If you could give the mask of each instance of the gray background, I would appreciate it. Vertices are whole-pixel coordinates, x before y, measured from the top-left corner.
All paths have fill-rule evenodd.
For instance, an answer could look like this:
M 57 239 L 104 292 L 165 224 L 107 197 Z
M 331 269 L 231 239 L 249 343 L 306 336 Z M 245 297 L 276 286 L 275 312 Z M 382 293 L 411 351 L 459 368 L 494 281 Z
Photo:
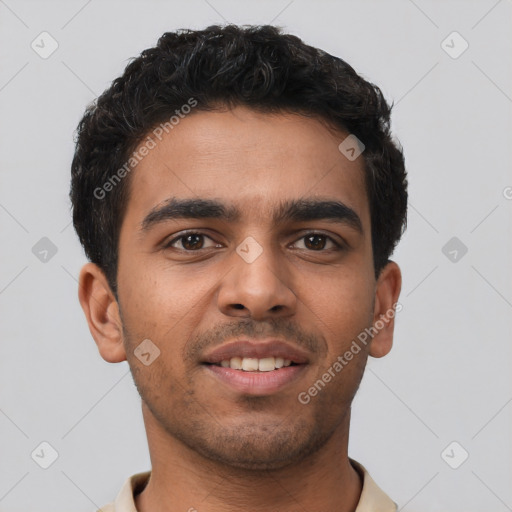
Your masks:
M 224 0 L 166 1 L 42 1 L 0 0 L 0 221 L 2 237 L 0 275 L 1 338 L 0 361 L 0 512 L 90 511 L 112 500 L 128 475 L 150 468 L 139 398 L 125 362 L 114 366 L 100 359 L 77 299 L 77 275 L 85 259 L 70 222 L 68 191 L 73 132 L 85 108 L 124 68 L 128 59 L 153 44 L 163 32 L 182 27 L 201 28 L 213 23 L 276 23 L 310 43 L 345 59 L 394 101 L 393 128 L 404 147 L 410 182 L 409 228 L 394 256 L 403 269 L 404 283 L 393 351 L 385 359 L 371 360 L 353 407 L 350 455 L 366 466 L 379 485 L 406 511 L 497 512 L 512 510 L 512 479 L 511 290 L 512 181 L 511 164 L 512 4 L 510 0 L 450 1 L 230 1 Z M 30 47 L 46 30 L 60 45 L 46 60 Z M 31 458 L 32 452 L 45 440 L 59 453 L 56 461 L 46 470 L 36 464 L 51 455 Z M 446 37 L 456 30 L 470 46 L 454 59 L 464 46 L 459 36 Z M 58 251 L 45 253 L 45 237 L 52 241 Z M 461 459 L 465 449 L 470 457 L 455 470 Z

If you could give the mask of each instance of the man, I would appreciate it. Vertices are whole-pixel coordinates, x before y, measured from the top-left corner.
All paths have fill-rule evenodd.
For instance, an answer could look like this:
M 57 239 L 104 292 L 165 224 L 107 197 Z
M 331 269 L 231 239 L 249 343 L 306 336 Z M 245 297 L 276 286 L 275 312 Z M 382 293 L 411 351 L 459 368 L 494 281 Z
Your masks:
M 378 88 L 364 80 L 346 63 L 270 26 L 244 27 L 231 26 L 165 33 L 155 47 L 144 51 L 86 112 L 78 127 L 71 186 L 74 225 L 90 260 L 80 272 L 79 299 L 102 358 L 113 363 L 127 360 L 141 399 L 153 470 L 129 477 L 114 502 L 101 510 L 126 512 L 225 511 L 289 511 L 386 512 L 396 510 L 396 504 L 380 490 L 362 465 L 348 457 L 350 406 L 361 380 L 368 356 L 381 357 L 390 352 L 401 281 L 399 266 L 388 259 L 405 227 L 407 187 L 402 151 L 392 140 L 389 131 L 390 109 Z

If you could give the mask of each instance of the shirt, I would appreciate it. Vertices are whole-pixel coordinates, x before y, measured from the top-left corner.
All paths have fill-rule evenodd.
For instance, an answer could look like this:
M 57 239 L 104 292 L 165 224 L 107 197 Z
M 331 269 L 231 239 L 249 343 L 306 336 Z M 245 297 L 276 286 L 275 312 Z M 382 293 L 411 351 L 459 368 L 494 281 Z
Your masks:
M 396 512 L 397 506 L 377 485 L 364 467 L 356 461 L 349 459 L 352 465 L 360 475 L 363 481 L 363 485 L 362 490 L 358 504 L 354 512 Z M 143 491 L 150 477 L 151 471 L 146 472 L 138 473 L 128 478 L 123 485 L 115 501 L 101 508 L 96 512 L 137 512 L 133 496 Z

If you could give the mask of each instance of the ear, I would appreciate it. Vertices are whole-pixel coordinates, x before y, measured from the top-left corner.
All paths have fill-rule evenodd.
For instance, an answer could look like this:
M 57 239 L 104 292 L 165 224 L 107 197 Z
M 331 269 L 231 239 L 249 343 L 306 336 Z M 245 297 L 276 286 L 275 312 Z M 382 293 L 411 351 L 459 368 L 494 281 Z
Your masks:
M 374 310 L 373 327 L 376 332 L 371 342 L 369 354 L 374 357 L 379 358 L 388 354 L 392 347 L 394 327 L 394 318 L 396 313 L 401 310 L 401 305 L 397 305 L 398 299 L 400 294 L 402 281 L 400 267 L 394 262 L 390 260 L 382 270 L 377 280 Z
M 118 305 L 114 295 L 102 270 L 96 264 L 88 263 L 82 267 L 79 278 L 79 288 L 78 295 L 81 306 L 85 314 L 91 334 L 103 359 L 108 362 L 114 363 L 126 360 L 126 355 L 123 343 L 122 326 Z

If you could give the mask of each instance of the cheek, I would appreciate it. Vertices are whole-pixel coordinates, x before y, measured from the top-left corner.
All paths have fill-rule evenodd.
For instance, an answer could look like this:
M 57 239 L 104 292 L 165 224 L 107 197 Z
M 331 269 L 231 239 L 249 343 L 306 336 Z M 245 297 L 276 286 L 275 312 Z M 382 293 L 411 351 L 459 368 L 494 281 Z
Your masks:
M 311 310 L 317 319 L 319 329 L 324 332 L 327 339 L 332 341 L 328 344 L 330 352 L 342 350 L 345 345 L 350 343 L 365 328 L 369 326 L 373 315 L 373 282 L 366 273 L 351 268 L 346 269 L 339 269 L 335 272 L 324 275 L 314 281 L 316 285 L 302 287 L 302 291 L 299 295 L 307 308 Z
M 179 267 L 173 267 L 166 261 L 153 265 L 148 261 L 142 261 L 131 266 L 133 270 L 127 265 L 119 269 L 119 298 L 121 306 L 126 337 L 131 348 L 147 338 L 156 344 L 162 352 L 161 360 L 172 366 L 177 366 L 184 346 L 189 337 L 206 313 L 215 281 L 213 271 L 202 275 L 199 271 L 192 280 L 189 274 Z
M 118 277 L 119 281 L 119 298 L 128 320 L 140 328 L 145 325 L 153 329 L 161 324 L 161 319 L 166 318 L 165 326 L 169 327 L 173 319 L 183 317 L 190 308 L 187 299 L 187 293 L 177 279 L 171 279 L 171 272 L 163 268 L 155 269 L 148 260 L 140 259 L 140 261 L 125 261 L 124 265 L 120 265 Z

